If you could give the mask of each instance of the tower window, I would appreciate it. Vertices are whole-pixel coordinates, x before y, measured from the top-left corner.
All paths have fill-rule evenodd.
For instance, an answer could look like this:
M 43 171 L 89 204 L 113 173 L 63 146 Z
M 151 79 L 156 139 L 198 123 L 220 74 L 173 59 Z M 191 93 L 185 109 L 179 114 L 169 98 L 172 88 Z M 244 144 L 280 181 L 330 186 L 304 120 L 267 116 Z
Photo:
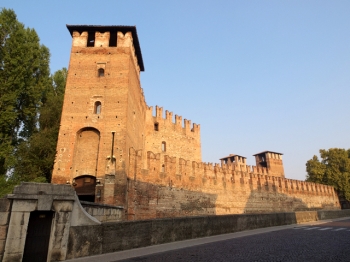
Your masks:
M 154 123 L 154 129 L 155 131 L 159 131 L 159 124 L 158 123 Z
M 104 69 L 103 68 L 99 68 L 98 71 L 98 77 L 103 77 L 104 75 Z
M 100 101 L 96 101 L 94 107 L 94 114 L 100 114 L 101 112 L 101 102 Z
M 166 152 L 166 142 L 163 141 L 161 146 L 162 150 L 162 152 Z
M 160 171 L 164 173 L 165 171 L 165 166 L 166 165 L 162 164 L 162 171 Z

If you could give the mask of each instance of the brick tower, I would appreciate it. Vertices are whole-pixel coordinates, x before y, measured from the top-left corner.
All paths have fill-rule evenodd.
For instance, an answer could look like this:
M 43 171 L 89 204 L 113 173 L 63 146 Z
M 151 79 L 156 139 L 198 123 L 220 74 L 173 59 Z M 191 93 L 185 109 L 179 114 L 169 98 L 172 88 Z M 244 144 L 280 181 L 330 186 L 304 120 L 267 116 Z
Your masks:
M 52 183 L 68 183 L 74 186 L 78 195 L 81 200 L 101 202 L 114 205 L 126 205 L 127 172 L 128 168 L 128 151 L 131 147 L 138 149 L 143 148 L 146 104 L 140 84 L 140 71 L 144 71 L 142 56 L 135 26 L 98 26 L 66 25 L 72 37 L 72 44 L 67 81 L 57 147 L 57 154 L 52 177 Z
M 284 154 L 271 151 L 264 151 L 254 155 L 256 160 L 256 166 L 258 167 L 262 167 L 267 168 L 268 172 L 270 175 L 285 178 L 282 156 Z

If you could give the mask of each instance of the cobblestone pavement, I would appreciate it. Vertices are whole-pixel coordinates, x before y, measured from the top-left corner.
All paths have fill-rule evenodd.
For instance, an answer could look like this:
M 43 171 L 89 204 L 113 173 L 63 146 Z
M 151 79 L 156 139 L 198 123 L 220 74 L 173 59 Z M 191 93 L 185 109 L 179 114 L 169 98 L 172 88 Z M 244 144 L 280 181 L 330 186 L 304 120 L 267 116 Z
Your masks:
M 206 244 L 155 254 L 127 259 L 122 261 L 162 262 L 183 261 L 267 261 L 346 261 L 350 261 L 350 219 L 347 220 L 337 221 L 313 226 L 309 225 L 255 235 L 238 238 Z

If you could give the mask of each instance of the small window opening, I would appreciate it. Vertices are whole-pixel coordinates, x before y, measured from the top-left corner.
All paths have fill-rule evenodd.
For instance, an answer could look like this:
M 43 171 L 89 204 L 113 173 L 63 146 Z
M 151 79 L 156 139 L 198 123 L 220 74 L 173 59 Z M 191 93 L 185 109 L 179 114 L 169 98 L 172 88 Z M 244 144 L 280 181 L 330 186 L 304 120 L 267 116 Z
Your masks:
M 98 77 L 104 77 L 104 69 L 103 68 L 99 68 L 98 71 Z
M 163 141 L 162 144 L 162 152 L 166 152 L 166 142 Z
M 95 41 L 95 32 L 91 31 L 89 33 L 88 31 L 88 36 L 87 47 L 94 47 Z
M 155 131 L 159 131 L 159 124 L 157 123 L 154 124 L 154 129 Z
M 94 114 L 100 114 L 101 112 L 101 102 L 100 101 L 96 101 L 95 103 L 94 110 Z
M 162 164 L 162 172 L 165 172 L 165 166 L 166 165 Z

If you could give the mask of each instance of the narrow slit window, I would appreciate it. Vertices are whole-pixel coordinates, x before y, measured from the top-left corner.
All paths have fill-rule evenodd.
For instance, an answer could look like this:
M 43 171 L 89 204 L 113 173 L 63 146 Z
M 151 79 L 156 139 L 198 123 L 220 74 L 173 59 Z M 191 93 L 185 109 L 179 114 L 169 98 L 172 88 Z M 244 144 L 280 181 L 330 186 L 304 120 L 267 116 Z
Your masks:
M 98 71 L 98 77 L 104 77 L 104 69 L 103 68 L 99 68 Z
M 159 131 L 159 124 L 157 123 L 154 124 L 154 129 L 155 131 Z
M 166 142 L 163 141 L 161 146 L 162 150 L 162 152 L 166 152 Z
M 100 114 L 101 112 L 101 106 L 102 106 L 100 101 L 96 101 L 95 103 L 94 110 L 94 114 Z
M 165 166 L 166 165 L 162 164 L 162 172 L 165 172 Z

